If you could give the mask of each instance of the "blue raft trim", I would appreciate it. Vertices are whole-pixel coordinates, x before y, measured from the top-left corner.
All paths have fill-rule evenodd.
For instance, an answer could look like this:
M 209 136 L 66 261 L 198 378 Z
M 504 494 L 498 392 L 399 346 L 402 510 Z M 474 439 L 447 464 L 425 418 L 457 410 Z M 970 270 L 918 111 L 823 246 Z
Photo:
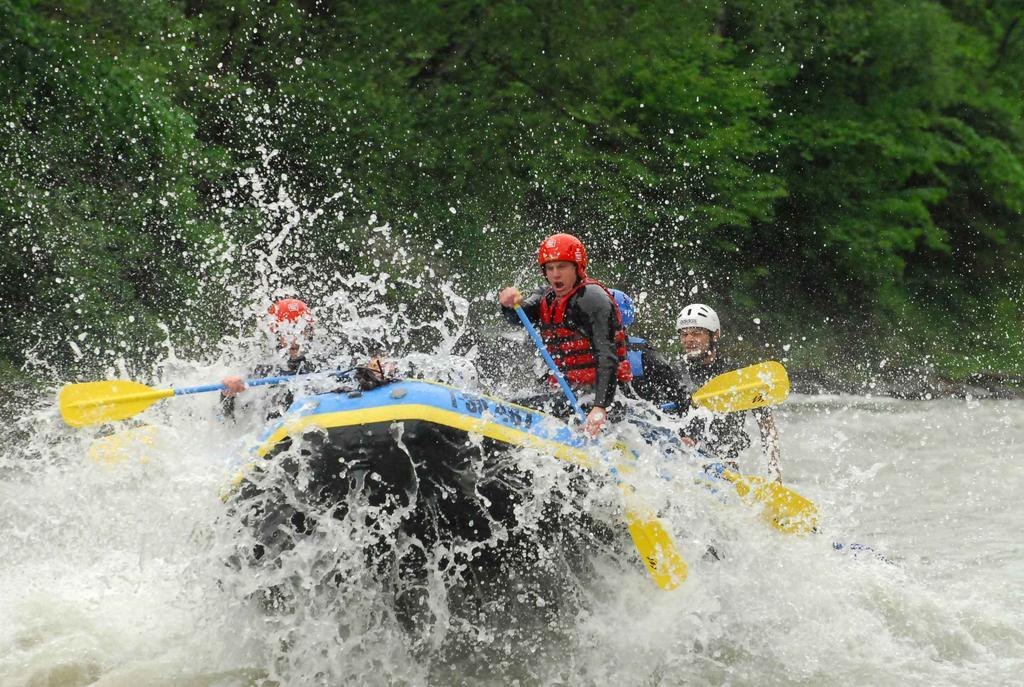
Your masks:
M 477 434 L 512 445 L 537 449 L 585 467 L 594 467 L 595 461 L 587 452 L 593 445 L 562 420 L 542 412 L 492 397 L 463 390 L 439 383 L 416 380 L 401 380 L 365 392 L 329 393 L 297 399 L 279 422 L 268 429 L 255 452 L 264 457 L 281 441 L 291 435 L 318 428 L 327 430 L 342 427 L 411 420 L 425 421 Z

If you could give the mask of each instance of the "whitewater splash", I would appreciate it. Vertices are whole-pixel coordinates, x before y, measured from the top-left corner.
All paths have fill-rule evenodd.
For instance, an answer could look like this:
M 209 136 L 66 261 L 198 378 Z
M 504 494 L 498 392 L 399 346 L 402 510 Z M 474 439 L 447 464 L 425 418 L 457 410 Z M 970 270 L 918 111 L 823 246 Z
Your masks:
M 589 519 L 611 534 L 595 540 L 583 562 L 552 546 L 552 564 L 494 581 L 484 602 L 451 566 L 468 566 L 478 552 L 448 541 L 430 548 L 401 534 L 401 509 L 354 503 L 342 514 L 317 513 L 317 535 L 282 546 L 273 566 L 252 563 L 258 533 L 237 503 L 223 500 L 263 427 L 258 408 L 237 424 L 222 421 L 216 394 L 164 400 L 137 419 L 150 425 L 103 459 L 110 435 L 138 424 L 73 430 L 62 424 L 51 399 L 66 376 L 47 360 L 34 360 L 35 369 L 46 371 L 52 387 L 12 405 L 0 461 L 0 685 L 478 684 L 996 684 L 1010 682 L 1024 667 L 1024 619 L 1018 602 L 1023 576 L 1015 534 L 1024 523 L 1014 498 L 1024 484 L 1020 462 L 1024 408 L 1014 402 L 869 402 L 859 399 L 794 399 L 778 411 L 787 484 L 818 504 L 822 535 L 798 537 L 779 534 L 726 490 L 711 491 L 695 479 L 699 466 L 622 430 L 622 438 L 641 453 L 630 481 L 661 516 L 689 565 L 689 580 L 673 593 L 655 587 L 623 537 L 622 507 L 613 484 L 599 479 L 583 485 L 548 455 L 522 448 L 500 457 L 532 475 L 526 487 L 537 497 L 521 514 L 522 527 L 541 532 L 557 520 Z M 440 275 L 386 225 L 369 225 L 358 241 L 370 256 L 385 250 L 378 269 L 345 275 L 301 252 L 304 229 L 318 220 L 280 192 L 264 202 L 272 228 L 253 245 L 225 244 L 226 260 L 239 262 L 253 278 L 239 285 L 211 274 L 208 288 L 227 288 L 239 302 L 232 330 L 212 348 L 183 347 L 168 328 L 162 348 L 138 359 L 110 350 L 78 351 L 104 361 L 107 377 L 134 378 L 156 387 L 205 384 L 269 361 L 273 347 L 257 325 L 269 301 L 281 296 L 304 296 L 317 314 L 311 356 L 327 369 L 344 369 L 383 349 L 397 364 L 400 372 L 512 399 L 536 376 L 530 344 L 499 322 L 493 294 L 465 295 L 455 275 Z M 400 567 L 367 565 L 367 553 L 382 549 L 416 556 L 421 575 L 403 588 Z M 272 503 L 289 522 L 303 499 L 283 481 Z M 760 473 L 763 461 L 754 449 L 744 457 L 744 472 Z M 833 550 L 834 542 L 871 545 L 882 557 L 856 549 Z M 325 392 L 324 380 L 309 380 L 299 393 Z M 244 186 L 263 194 L 254 170 Z
M 909 402 L 796 399 L 779 411 L 788 484 L 817 503 L 824 535 L 793 538 L 766 527 L 756 512 L 694 482 L 694 465 L 649 447 L 630 479 L 661 514 L 691 568 L 688 581 L 672 593 L 661 591 L 613 537 L 589 562 L 588 574 L 514 580 L 491 596 L 490 607 L 466 610 L 473 591 L 452 583 L 449 548 L 421 551 L 427 575 L 415 603 L 420 623 L 409 630 L 402 599 L 366 561 L 365 552 L 381 545 L 405 551 L 416 543 L 400 539 L 393 509 L 352 510 L 344 518 L 326 518 L 317 536 L 289 549 L 280 568 L 232 566 L 254 541 L 222 497 L 254 435 L 219 420 L 216 399 L 195 397 L 156 405 L 144 418 L 160 428 L 156 440 L 129 447 L 114 465 L 89 457 L 99 433 L 63 427 L 51 404 L 26 405 L 0 460 L 0 523 L 5 534 L 0 559 L 0 684 L 341 684 L 609 684 L 993 684 L 1018 674 L 1024 642 L 1021 609 L 1014 602 L 1024 576 L 1012 534 L 1022 524 L 1012 499 L 1024 483 L 1018 461 L 1024 410 L 1015 402 Z M 450 371 L 450 380 L 509 394 L 464 358 L 445 363 L 446 350 L 398 359 L 404 370 Z M 560 518 L 584 513 L 611 528 L 622 525 L 613 488 L 598 484 L 593 492 L 560 501 Z M 510 456 L 535 474 L 533 488 L 550 492 L 570 489 L 567 475 L 549 456 L 521 449 Z M 229 368 L 173 358 L 160 365 L 182 385 L 210 381 Z M 870 544 L 888 558 L 834 552 L 835 540 Z M 526 526 L 543 528 L 550 512 L 524 513 Z M 288 598 L 268 601 L 261 593 L 284 583 Z M 761 458 L 751 451 L 743 468 L 757 473 Z

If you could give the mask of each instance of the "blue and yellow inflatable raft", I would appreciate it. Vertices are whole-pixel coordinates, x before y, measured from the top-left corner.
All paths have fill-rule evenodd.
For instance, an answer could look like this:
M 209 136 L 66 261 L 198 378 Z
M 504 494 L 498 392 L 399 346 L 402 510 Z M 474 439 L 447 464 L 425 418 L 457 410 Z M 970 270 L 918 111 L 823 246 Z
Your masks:
M 585 561 L 589 551 L 618 550 L 635 566 L 635 554 L 624 525 L 615 515 L 596 523 L 588 507 L 574 502 L 593 499 L 597 484 L 608 478 L 604 470 L 590 470 L 595 458 L 587 451 L 586 440 L 561 420 L 537 410 L 433 382 L 400 379 L 369 391 L 334 392 L 298 399 L 277 423 L 266 431 L 231 503 L 257 541 L 250 562 L 262 564 L 292 547 L 296 539 L 315 532 L 317 521 L 325 517 L 346 518 L 352 509 L 368 506 L 400 514 L 402 536 L 414 539 L 426 550 L 472 551 L 461 566 L 477 575 L 501 575 L 508 560 L 524 562 L 553 559 L 570 551 L 574 561 Z M 535 489 L 537 463 L 522 459 L 522 447 L 561 459 L 543 466 L 557 465 L 565 472 Z M 530 522 L 520 521 L 528 511 Z
M 536 448 L 560 459 L 589 467 L 593 458 L 586 453 L 585 440 L 562 420 L 536 410 L 495 398 L 462 390 L 439 383 L 415 380 L 400 380 L 372 390 L 324 394 L 300 399 L 293 404 L 284 418 L 265 433 L 256 452 L 261 456 L 272 454 L 290 436 L 313 429 L 325 430 L 332 436 L 373 433 L 373 428 L 382 424 L 402 423 L 407 429 L 430 426 L 482 437 L 487 440 L 517 447 Z

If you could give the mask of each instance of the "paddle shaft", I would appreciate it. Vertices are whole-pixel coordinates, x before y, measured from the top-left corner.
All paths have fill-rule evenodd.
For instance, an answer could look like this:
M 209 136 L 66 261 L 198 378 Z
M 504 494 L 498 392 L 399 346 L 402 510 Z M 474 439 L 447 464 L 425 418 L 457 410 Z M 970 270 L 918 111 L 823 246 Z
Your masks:
M 575 396 L 568 383 L 558 369 L 556 364 L 543 342 L 539 334 L 526 315 L 521 306 L 517 304 L 515 310 L 524 327 L 532 339 L 537 349 L 546 363 L 550 372 L 557 381 L 565 396 L 576 412 L 581 421 L 585 423 L 587 416 Z M 619 485 L 623 484 L 622 479 L 616 467 L 608 462 L 606 466 L 609 472 Z
M 175 397 L 176 396 L 227 390 L 226 384 L 212 384 L 191 387 L 177 388 L 173 389 Z M 246 387 L 252 387 L 266 385 L 271 385 L 288 382 L 300 377 L 305 377 L 310 375 L 289 375 L 291 376 L 281 376 L 242 381 Z M 310 373 L 311 374 L 323 374 L 321 373 Z
M 243 381 L 246 387 L 252 387 L 266 385 L 271 385 L 290 382 L 299 378 L 304 378 L 312 376 L 340 376 L 349 374 L 359 368 L 348 368 L 350 369 L 340 371 L 320 372 L 263 378 Z M 191 387 L 179 388 L 173 390 L 175 396 L 209 392 L 227 389 L 225 384 L 214 384 L 212 385 L 204 385 Z

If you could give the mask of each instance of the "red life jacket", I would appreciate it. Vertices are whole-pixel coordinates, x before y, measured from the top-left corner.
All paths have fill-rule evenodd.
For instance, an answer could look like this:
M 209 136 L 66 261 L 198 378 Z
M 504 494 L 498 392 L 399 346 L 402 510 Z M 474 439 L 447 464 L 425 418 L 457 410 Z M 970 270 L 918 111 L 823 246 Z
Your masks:
M 577 385 L 592 385 L 596 383 L 597 365 L 592 343 L 582 332 L 563 323 L 568 302 L 578 291 L 591 284 L 599 286 L 607 293 L 615 312 L 617 327 L 613 339 L 615 343 L 618 362 L 616 377 L 620 383 L 632 381 L 631 368 L 627 358 L 626 339 L 618 306 L 609 290 L 596 280 L 585 278 L 563 298 L 558 299 L 550 291 L 540 301 L 541 335 L 551 356 L 569 383 Z

